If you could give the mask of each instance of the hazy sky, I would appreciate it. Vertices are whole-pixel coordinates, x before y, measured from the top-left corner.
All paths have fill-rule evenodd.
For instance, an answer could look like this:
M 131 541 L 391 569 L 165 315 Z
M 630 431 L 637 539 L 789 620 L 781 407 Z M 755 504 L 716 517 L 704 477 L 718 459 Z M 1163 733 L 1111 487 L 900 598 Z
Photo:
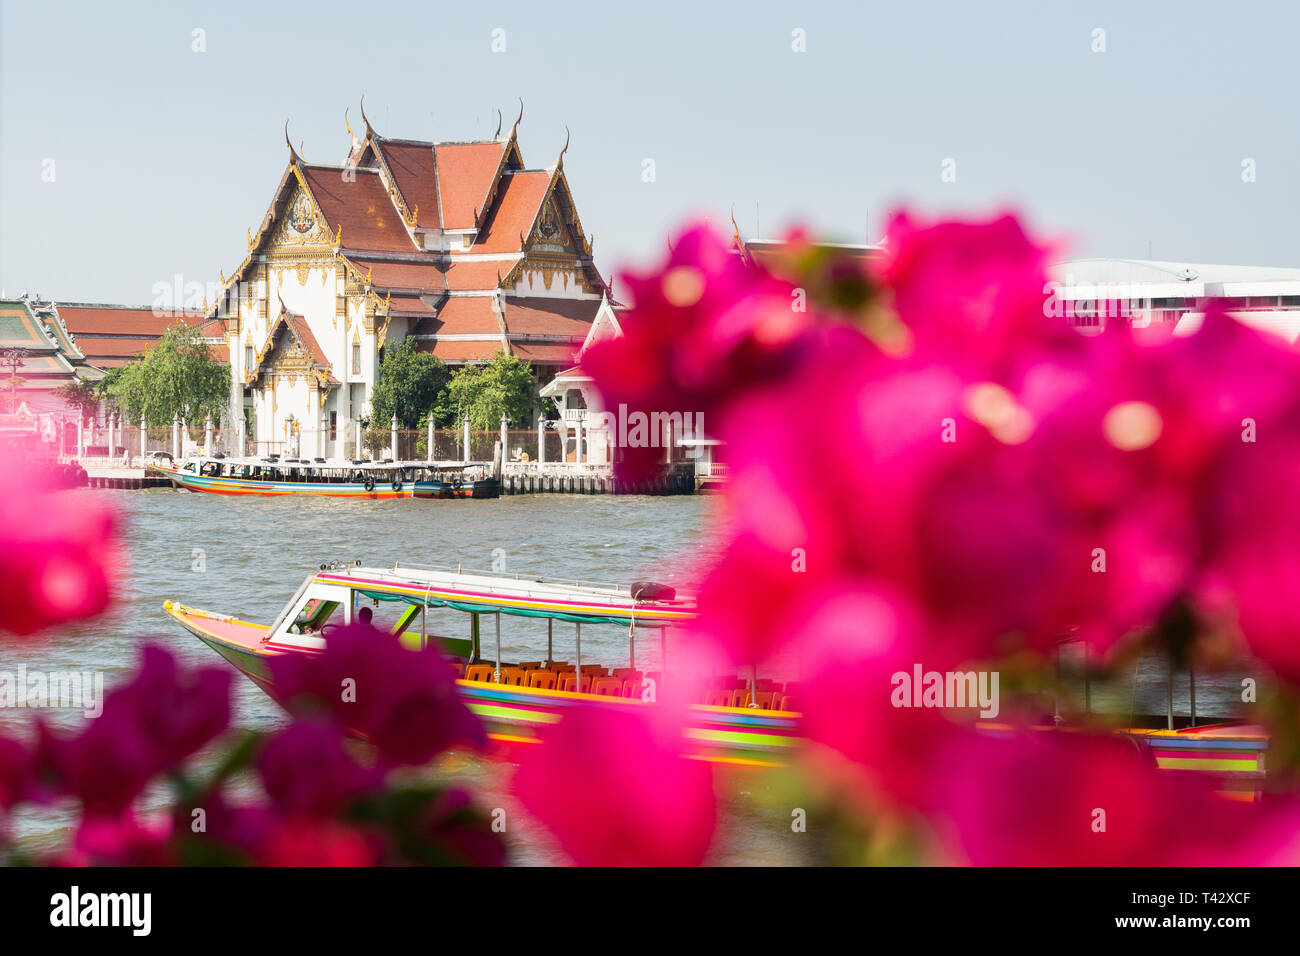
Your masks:
M 572 129 L 565 169 L 602 272 L 659 258 L 668 232 L 695 214 L 728 231 L 731 203 L 744 233 L 770 235 L 799 220 L 840 239 L 878 238 L 888 210 L 903 203 L 933 214 L 1020 209 L 1040 234 L 1062 239 L 1069 253 L 1230 263 L 1300 266 L 1300 127 L 1298 113 L 1300 5 L 1288 3 L 1112 2 L 849 3 L 783 2 L 421 3 L 42 3 L 3 2 L 0 26 L 0 286 L 66 300 L 148 303 L 158 281 L 215 281 L 219 269 L 230 273 L 246 253 L 245 231 L 262 218 L 286 162 L 283 122 L 311 161 L 341 163 L 346 153 L 345 105 L 357 129 L 361 94 L 376 130 L 393 137 L 454 140 L 489 137 L 501 108 L 508 126 L 524 97 L 520 144 L 529 167 L 550 165 Z M 795 29 L 806 31 L 806 53 L 791 50 Z M 492 52 L 493 30 L 505 30 L 505 53 Z M 646 158 L 655 160 L 655 182 L 641 180 Z M 956 182 L 941 181 L 947 159 L 955 160 Z M 1253 160 L 1256 182 L 1242 182 L 1246 159 Z M 206 52 L 193 52 L 195 28 L 202 29 Z M 1101 29 L 1106 52 L 1092 52 Z

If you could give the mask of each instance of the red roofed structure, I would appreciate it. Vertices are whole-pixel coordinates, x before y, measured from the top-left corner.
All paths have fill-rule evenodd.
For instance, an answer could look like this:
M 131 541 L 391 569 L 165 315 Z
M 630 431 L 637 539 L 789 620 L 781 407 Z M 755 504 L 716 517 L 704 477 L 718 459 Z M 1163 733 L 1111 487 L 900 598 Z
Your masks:
M 289 159 L 265 217 L 247 236 L 247 254 L 231 276 L 222 276 L 223 293 L 207 317 L 224 323 L 232 365 L 232 411 L 251 426 L 249 437 L 263 443 L 284 441 L 299 426 L 305 436 L 301 453 L 330 456 L 346 453 L 344 431 L 366 416 L 385 345 L 407 339 L 450 364 L 483 363 L 501 351 L 532 363 L 540 384 L 571 364 L 599 312 L 610 309 L 608 287 L 593 263 L 591 239 L 583 230 L 563 168 L 564 149 L 548 166 L 527 168 L 516 137 L 523 111 L 508 132 L 475 142 L 430 142 L 381 136 L 370 124 L 363 110 L 364 137 L 348 126 L 352 144 L 342 165 L 311 164 L 289 144 Z M 282 354 L 286 338 L 314 353 L 305 366 L 301 352 Z

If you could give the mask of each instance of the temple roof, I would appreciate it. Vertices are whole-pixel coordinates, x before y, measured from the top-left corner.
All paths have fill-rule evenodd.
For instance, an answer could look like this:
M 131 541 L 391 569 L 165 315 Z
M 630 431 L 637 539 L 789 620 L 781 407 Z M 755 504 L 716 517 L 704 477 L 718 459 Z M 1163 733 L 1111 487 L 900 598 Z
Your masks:
M 90 365 L 65 326 L 54 303 L 38 303 L 22 298 L 0 300 L 0 350 L 19 350 L 20 360 L 16 366 L 5 365 L 0 370 L 0 376 L 16 375 L 21 381 L 19 390 L 50 389 L 79 380 L 95 381 L 103 377 L 102 369 Z
M 255 365 L 246 372 L 246 384 L 257 381 L 275 354 L 275 347 L 285 334 L 290 335 L 306 359 L 310 370 L 322 388 L 331 388 L 342 384 L 332 375 L 331 366 L 304 316 L 288 312 L 281 302 L 281 310 L 268 332 L 267 338 L 262 348 L 257 352 Z
M 584 234 L 563 169 L 563 151 L 551 167 L 526 170 L 516 137 L 519 121 L 503 136 L 475 142 L 435 142 L 380 136 L 366 119 L 365 139 L 353 138 L 344 166 L 306 163 L 290 145 L 289 162 L 267 214 L 256 230 L 249 229 L 249 254 L 226 283 L 226 291 L 269 253 L 277 230 L 301 190 L 314 205 L 337 258 L 345 263 L 352 281 L 390 313 L 412 319 L 407 331 L 435 343 L 434 335 L 490 335 L 501 343 L 501 312 L 516 315 L 523 335 L 531 339 L 527 352 L 552 365 L 551 351 L 567 353 L 554 362 L 567 362 L 570 340 L 581 340 L 608 286 L 594 265 L 591 239 Z M 557 270 L 566 276 L 558 290 L 580 298 L 518 296 L 533 282 L 544 281 L 548 292 Z M 489 340 L 470 356 L 451 361 L 491 359 Z M 463 340 L 450 350 L 439 342 L 434 354 L 459 355 L 467 351 Z M 546 340 L 559 349 L 541 349 Z
M 442 226 L 446 229 L 476 228 L 476 216 L 486 211 L 489 194 L 497 180 L 508 144 L 499 142 L 431 144 L 436 151 L 439 189 L 442 207 Z
M 229 356 L 219 322 L 198 312 L 155 310 L 150 307 L 76 303 L 58 303 L 57 312 L 88 363 L 101 369 L 125 365 L 154 345 L 169 328 L 177 324 L 197 326 L 207 339 L 223 338 L 222 343 L 208 342 L 214 360 L 228 363 Z

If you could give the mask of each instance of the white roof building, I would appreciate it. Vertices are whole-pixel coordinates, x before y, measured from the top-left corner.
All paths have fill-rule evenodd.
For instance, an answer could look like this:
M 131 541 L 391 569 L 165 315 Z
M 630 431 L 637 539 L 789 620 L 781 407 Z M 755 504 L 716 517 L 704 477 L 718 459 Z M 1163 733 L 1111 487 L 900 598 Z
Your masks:
M 1107 320 L 1122 317 L 1140 327 L 1156 324 L 1172 325 L 1176 334 L 1189 334 L 1201 325 L 1207 300 L 1224 299 L 1231 314 L 1245 323 L 1278 334 L 1293 344 L 1300 335 L 1300 268 L 1223 265 L 1132 259 L 1072 259 L 1055 264 L 1049 270 L 1052 307 L 1079 328 L 1102 330 Z

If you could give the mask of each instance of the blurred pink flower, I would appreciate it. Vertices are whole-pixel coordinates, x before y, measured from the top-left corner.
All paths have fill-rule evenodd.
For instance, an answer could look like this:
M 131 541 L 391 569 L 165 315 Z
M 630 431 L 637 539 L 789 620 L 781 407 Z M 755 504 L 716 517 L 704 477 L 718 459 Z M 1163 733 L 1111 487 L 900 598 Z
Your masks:
M 171 822 L 165 817 L 143 818 L 128 812 L 117 816 L 90 814 L 83 818 L 74 835 L 72 846 L 55 861 L 56 865 L 84 867 L 89 866 L 174 866 L 179 862 L 172 850 L 170 841 L 172 833 Z
M 893 310 L 912 333 L 916 352 L 923 360 L 942 359 L 975 378 L 1002 381 L 1021 363 L 1033 359 L 1037 352 L 1049 346 L 1077 347 L 1079 337 L 1069 329 L 1063 318 L 1049 316 L 1046 266 L 1050 248 L 1033 243 L 1015 217 L 1007 214 L 985 222 L 946 221 L 922 225 L 906 212 L 896 212 L 890 220 L 885 243 L 886 260 L 877 268 L 893 296 Z
M 483 747 L 487 738 L 481 724 L 456 694 L 454 669 L 435 649 L 417 652 L 402 648 L 397 637 L 360 624 L 330 632 L 324 652 L 315 655 L 285 654 L 270 661 L 277 698 L 294 714 L 327 713 L 343 727 L 371 740 L 383 761 L 392 764 L 421 764 L 455 744 Z
M 34 785 L 34 770 L 32 757 L 27 747 L 18 741 L 6 736 L 0 736 L 0 811 L 9 809 L 30 796 Z
M 79 798 L 88 814 L 120 815 L 154 777 L 173 769 L 223 732 L 229 724 L 231 671 L 211 666 L 183 672 L 170 652 L 151 644 L 142 649 L 140 668 L 129 683 L 110 691 L 104 702 L 103 713 L 76 736 L 66 736 L 39 722 L 38 760 L 43 772 L 52 777 L 56 790 Z
M 262 866 L 331 867 L 374 866 L 381 862 L 379 841 L 374 835 L 343 822 L 315 817 L 300 818 L 291 816 L 276 820 L 270 828 L 257 856 L 257 863 Z
M 337 726 L 316 720 L 299 718 L 269 739 L 263 746 L 256 763 L 266 793 L 281 813 L 298 816 L 329 816 L 337 813 L 359 796 L 374 791 L 382 784 L 382 775 L 374 769 L 360 764 L 347 753 L 340 730 Z
M 82 494 L 50 490 L 41 483 L 41 473 L 25 461 L 0 453 L 0 582 L 0 631 L 25 636 L 68 621 L 89 617 L 106 610 L 112 597 L 120 559 L 113 513 L 97 499 Z
M 923 802 L 933 783 L 934 766 L 954 739 L 970 735 L 933 708 L 896 706 L 896 673 L 912 678 L 916 665 L 928 672 L 937 668 L 917 613 L 892 595 L 844 581 L 808 595 L 788 609 L 778 624 L 790 629 L 800 657 L 799 707 L 803 714 L 802 730 L 807 739 L 831 749 L 864 768 L 874 790 L 898 802 L 914 805 Z
M 951 750 L 929 815 L 939 834 L 955 856 L 976 865 L 1015 866 L 1253 864 L 1257 850 L 1246 842 L 1266 818 L 1258 807 L 1229 801 L 1210 792 L 1218 782 L 1213 775 L 1180 776 L 1155 769 L 1141 742 L 1113 736 L 1033 731 L 1002 737 L 982 733 Z
M 584 866 L 680 866 L 701 864 L 710 846 L 717 813 L 710 765 L 683 756 L 682 725 L 639 707 L 603 711 L 574 710 L 545 732 L 542 743 L 523 754 L 515 779 L 515 791 L 525 807 L 551 831 L 574 863 Z
M 707 431 L 716 433 L 727 406 L 741 394 L 763 386 L 799 360 L 801 342 L 815 321 L 814 313 L 795 309 L 791 285 L 749 266 L 715 233 L 704 226 L 693 226 L 680 236 L 663 266 L 648 273 L 623 276 L 633 304 L 619 319 L 624 335 L 594 343 L 582 356 L 583 368 L 597 380 L 607 410 L 652 413 L 701 413 Z M 635 478 L 658 472 L 663 453 L 661 447 L 624 447 L 619 476 Z

